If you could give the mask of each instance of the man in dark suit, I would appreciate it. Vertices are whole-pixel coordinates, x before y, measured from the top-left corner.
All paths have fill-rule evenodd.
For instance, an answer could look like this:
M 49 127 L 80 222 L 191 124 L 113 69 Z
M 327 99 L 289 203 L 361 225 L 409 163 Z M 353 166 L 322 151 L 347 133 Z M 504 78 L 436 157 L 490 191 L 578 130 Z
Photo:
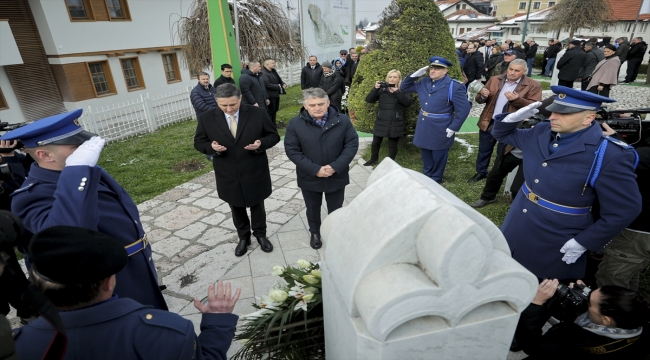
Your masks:
M 222 84 L 227 83 L 235 84 L 235 82 L 232 76 L 233 76 L 232 71 L 232 66 L 229 64 L 222 64 L 221 67 L 221 76 L 215 80 L 214 84 L 214 88 L 215 88 Z
M 265 151 L 279 142 L 280 138 L 265 109 L 248 105 L 242 105 L 242 94 L 234 84 L 223 84 L 216 89 L 215 97 L 219 108 L 204 113 L 199 116 L 194 142 L 195 149 L 207 155 L 213 155 L 213 164 L 215 172 L 217 190 L 219 197 L 230 205 L 234 224 L 239 237 L 239 243 L 235 251 L 235 256 L 244 256 L 251 241 L 251 230 L 264 252 L 270 252 L 274 249 L 266 236 L 266 217 L 264 201 L 272 192 L 272 188 L 267 156 Z M 246 207 L 251 209 L 251 219 L 247 216 Z
M 259 62 L 250 62 L 248 65 L 248 69 L 243 68 L 239 80 L 241 91 L 243 96 L 242 100 L 243 104 L 258 106 L 266 110 L 270 102 L 269 97 L 266 91 L 264 81 L 260 75 L 261 71 L 261 66 Z

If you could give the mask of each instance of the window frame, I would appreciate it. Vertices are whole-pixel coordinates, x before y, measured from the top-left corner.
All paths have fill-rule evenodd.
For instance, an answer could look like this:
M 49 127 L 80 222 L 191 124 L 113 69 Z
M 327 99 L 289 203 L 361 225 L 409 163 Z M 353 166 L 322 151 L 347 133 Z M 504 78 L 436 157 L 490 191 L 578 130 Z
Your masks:
M 96 98 L 99 98 L 118 94 L 117 92 L 111 70 L 109 61 L 107 60 L 98 61 L 86 62 L 86 64 L 91 82 L 94 93 Z M 102 64 L 102 69 L 108 89 L 107 93 L 98 93 L 95 83 L 93 79 L 93 73 L 91 70 L 91 64 Z
M 166 52 L 161 54 L 161 58 L 163 63 L 163 70 L 168 84 L 171 83 L 181 82 L 182 80 L 178 59 L 176 52 Z M 170 55 L 173 61 L 172 62 L 173 70 L 175 74 L 175 78 L 170 80 L 168 76 L 167 65 L 165 62 L 165 57 Z
M 63 0 L 63 2 L 65 6 L 71 22 L 84 22 L 95 21 L 95 17 L 90 0 L 81 0 L 82 4 L 83 2 L 84 10 L 86 11 L 87 17 L 85 18 L 74 18 L 71 13 L 70 10 L 67 0 Z
M 527 6 L 527 2 L 519 2 L 518 9 L 519 10 L 526 10 Z M 523 3 L 523 8 L 522 6 Z
M 640 27 L 639 32 L 642 33 L 646 33 L 648 26 L 648 22 L 644 22 L 640 24 Z
M 532 3 L 532 9 L 535 10 L 541 9 L 541 1 L 537 1 Z
M 555 6 L 556 4 L 556 2 L 554 1 L 549 1 L 547 5 L 547 9 L 549 7 Z
M 450 31 L 453 36 L 454 34 L 454 28 L 450 28 Z
M 460 35 L 464 33 L 465 33 L 465 28 L 459 28 L 458 36 L 459 35 Z
M 109 21 L 131 21 L 131 18 L 129 9 L 128 4 L 128 0 L 117 0 L 120 4 L 124 17 L 119 18 L 115 16 L 115 18 L 111 16 L 111 8 L 108 3 L 109 0 L 103 0 L 104 4 L 106 7 L 107 12 L 109 19 Z
M 0 87 L 0 111 L 9 109 L 9 105 L 4 96 L 2 89 Z
M 126 87 L 128 92 L 146 89 L 146 85 L 145 84 L 144 79 L 141 68 L 139 63 L 139 59 L 136 55 L 136 57 L 119 58 L 123 76 L 124 76 L 125 82 Z M 124 61 L 128 61 L 130 60 L 133 67 L 133 70 L 137 84 L 137 87 L 129 87 L 129 83 L 124 65 Z

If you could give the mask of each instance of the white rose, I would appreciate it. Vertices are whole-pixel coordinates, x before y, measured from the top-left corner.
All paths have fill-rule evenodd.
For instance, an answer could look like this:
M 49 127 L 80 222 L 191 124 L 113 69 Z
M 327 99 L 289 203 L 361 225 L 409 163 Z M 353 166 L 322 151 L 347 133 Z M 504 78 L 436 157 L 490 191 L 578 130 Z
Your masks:
M 308 261 L 303 259 L 301 259 L 297 261 L 297 265 L 298 264 L 300 268 L 305 269 L 306 269 L 312 266 L 311 262 Z
M 287 299 L 288 295 L 285 291 L 279 290 L 271 290 L 269 294 L 269 297 L 272 301 L 277 302 L 283 302 Z
M 275 276 L 279 276 L 283 274 L 285 270 L 285 268 L 281 266 L 277 265 L 273 267 L 273 271 L 271 274 Z

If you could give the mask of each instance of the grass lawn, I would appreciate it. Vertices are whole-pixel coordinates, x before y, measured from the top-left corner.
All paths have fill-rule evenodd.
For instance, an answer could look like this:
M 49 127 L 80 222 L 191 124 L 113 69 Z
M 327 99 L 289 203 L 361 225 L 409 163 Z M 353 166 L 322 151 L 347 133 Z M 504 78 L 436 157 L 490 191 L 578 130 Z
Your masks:
M 467 146 L 456 142 L 449 152 L 447 167 L 444 174 L 442 186 L 468 204 L 478 200 L 485 184 L 485 180 L 474 183 L 467 183 L 467 179 L 475 174 L 475 163 L 478 146 L 478 134 L 460 134 L 456 138 L 467 141 L 473 152 L 468 154 Z M 497 202 L 476 210 L 500 227 L 510 206 L 510 199 L 500 194 L 497 198 Z M 400 148 L 396 160 L 401 166 L 420 172 L 423 166 L 419 149 L 411 144 L 407 144 Z M 642 277 L 640 287 L 640 293 L 646 297 L 650 296 L 650 270 L 646 270 Z M 388 156 L 387 141 L 383 141 L 378 158 L 382 159 Z M 362 157 L 368 161 L 370 157 L 370 147 L 368 147 Z M 496 155 L 496 151 L 489 166 L 493 166 Z M 499 193 L 503 195 L 503 187 Z

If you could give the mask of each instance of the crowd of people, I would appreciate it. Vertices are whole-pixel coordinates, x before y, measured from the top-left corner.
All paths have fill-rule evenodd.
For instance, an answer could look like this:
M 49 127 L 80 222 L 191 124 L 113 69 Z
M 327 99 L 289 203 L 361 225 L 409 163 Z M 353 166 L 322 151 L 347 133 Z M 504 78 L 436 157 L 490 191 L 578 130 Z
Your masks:
M 518 165 L 520 170 L 510 190 L 515 197 L 501 229 L 514 259 L 540 279 L 538 294 L 522 315 L 513 345 L 540 359 L 559 354 L 585 355 L 621 353 L 630 359 L 649 354 L 648 306 L 638 294 L 639 276 L 650 264 L 650 186 L 650 146 L 631 147 L 608 126 L 601 128 L 595 117 L 602 104 L 616 101 L 607 96 L 621 61 L 625 40 L 618 44 L 571 41 L 565 54 L 558 59 L 560 45 L 552 39 L 544 52 L 546 76 L 556 65 L 561 84 L 551 88 L 556 95 L 542 102 L 541 85 L 530 77 L 537 48 L 536 42 L 497 44 L 490 40 L 463 44 L 456 50 L 465 76 L 464 83 L 447 75 L 453 61 L 439 56 L 429 57 L 423 67 L 403 77 L 400 70 L 391 68 L 383 81 L 376 81 L 365 101 L 379 104 L 368 166 L 378 163 L 382 139 L 387 138 L 390 158 L 397 157 L 399 139 L 404 135 L 405 109 L 414 105 L 410 93 L 418 94 L 419 106 L 413 142 L 421 151 L 424 175 L 441 184 L 451 146 L 472 106 L 466 95 L 468 83 L 486 81 L 472 101 L 485 106 L 479 120 L 479 149 L 472 183 L 487 179 L 479 200 L 470 205 L 477 208 L 493 203 L 505 177 Z M 14 164 L 17 182 L 5 181 L 2 188 L 13 193 L 4 206 L 22 220 L 30 242 L 22 242 L 31 283 L 59 310 L 69 339 L 66 360 L 81 357 L 133 358 L 144 352 L 157 358 L 223 359 L 234 335 L 237 316 L 231 314 L 241 291 L 221 282 L 208 288 L 207 305 L 196 299 L 193 304 L 202 313 L 201 336 L 195 334 L 191 322 L 167 311 L 151 251 L 137 208 L 126 191 L 97 163 L 105 142 L 101 137 L 83 130 L 78 122 L 82 109 L 39 120 L 3 135 L 0 145 L 3 160 Z M 238 239 L 235 256 L 245 256 L 254 236 L 264 252 L 274 251 L 267 237 L 265 201 L 273 192 L 266 151 L 280 142 L 276 114 L 287 86 L 277 72 L 273 58 L 250 62 L 243 69 L 237 87 L 229 64 L 221 65 L 221 75 L 212 85 L 208 73 L 201 72 L 190 97 L 198 118 L 193 147 L 212 161 L 218 197 L 229 204 Z M 350 118 L 341 109 L 341 97 L 352 82 L 359 62 L 359 53 L 342 49 L 338 58 L 321 63 L 312 55 L 301 73 L 302 108 L 288 123 L 284 140 L 285 154 L 296 165 L 297 181 L 305 203 L 312 249 L 323 245 L 320 233 L 323 196 L 329 213 L 342 207 L 351 164 L 360 144 Z M 14 331 L 15 347 L 19 358 L 34 358 L 61 348 L 49 345 L 62 340 L 57 322 L 40 317 L 19 297 L 6 295 L 1 299 L 14 305 L 28 324 Z M 546 304 L 560 284 L 591 276 L 595 279 L 582 316 L 558 324 L 542 337 L 541 328 L 550 317 Z M 594 274 L 587 274 L 587 254 L 605 249 L 604 259 Z M 636 37 L 624 54 L 630 62 L 646 44 Z M 540 112 L 545 119 L 531 127 L 523 124 Z M 490 161 L 496 145 L 498 157 L 490 170 Z M 14 152 L 20 140 L 25 156 Z M 572 89 L 575 80 L 581 81 L 582 90 Z M 99 336 L 104 340 L 101 346 L 91 340 Z M 14 261 L 6 263 L 22 275 Z M 566 73 L 579 74 L 572 80 Z M 19 278 L 22 289 L 27 279 Z

